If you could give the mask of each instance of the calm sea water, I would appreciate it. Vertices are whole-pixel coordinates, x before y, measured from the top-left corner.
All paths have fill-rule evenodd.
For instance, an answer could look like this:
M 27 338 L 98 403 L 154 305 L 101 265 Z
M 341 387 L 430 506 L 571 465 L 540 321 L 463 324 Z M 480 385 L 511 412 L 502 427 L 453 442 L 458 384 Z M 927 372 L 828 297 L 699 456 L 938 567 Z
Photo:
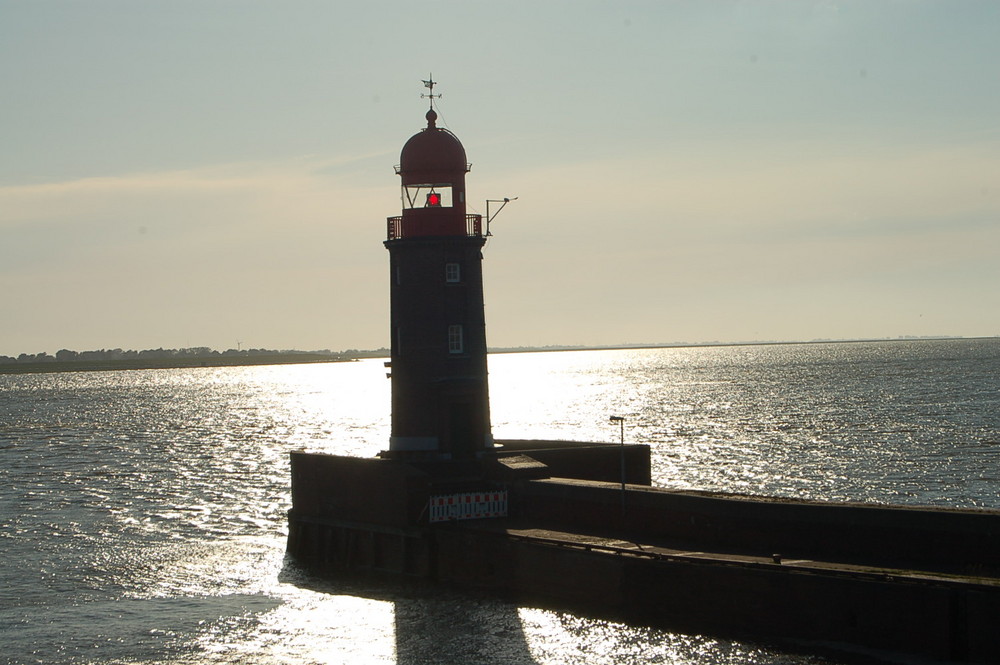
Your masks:
M 322 583 L 283 559 L 289 492 L 287 453 L 296 448 L 370 457 L 386 446 L 389 432 L 389 389 L 381 359 L 343 364 L 0 376 L 0 662 L 15 663 L 555 663 L 792 663 L 835 662 L 752 644 L 639 628 L 466 596 Z M 490 359 L 493 424 L 496 438 L 549 438 L 617 441 L 618 431 L 607 416 L 625 415 L 627 440 L 652 444 L 656 485 L 812 498 L 1000 508 L 1000 339 L 760 346 L 494 355 Z

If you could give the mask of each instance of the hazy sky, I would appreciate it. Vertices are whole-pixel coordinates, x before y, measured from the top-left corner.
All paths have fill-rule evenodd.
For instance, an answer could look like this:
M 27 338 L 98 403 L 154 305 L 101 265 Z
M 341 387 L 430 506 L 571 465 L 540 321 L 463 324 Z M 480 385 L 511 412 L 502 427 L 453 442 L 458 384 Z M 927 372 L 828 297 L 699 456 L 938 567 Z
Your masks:
M 431 72 L 439 82 L 441 122 L 462 139 L 473 167 L 467 182 L 473 211 L 485 212 L 484 199 L 519 196 L 496 221 L 485 254 L 488 339 L 493 346 L 1000 334 L 1000 2 L 988 1 L 730 2 L 450 1 L 394 2 L 150 0 L 0 1 L 0 355 L 68 349 L 176 347 L 371 348 L 388 345 L 388 254 L 384 248 L 385 218 L 400 213 L 399 181 L 392 168 L 406 139 L 425 125 L 421 80 Z

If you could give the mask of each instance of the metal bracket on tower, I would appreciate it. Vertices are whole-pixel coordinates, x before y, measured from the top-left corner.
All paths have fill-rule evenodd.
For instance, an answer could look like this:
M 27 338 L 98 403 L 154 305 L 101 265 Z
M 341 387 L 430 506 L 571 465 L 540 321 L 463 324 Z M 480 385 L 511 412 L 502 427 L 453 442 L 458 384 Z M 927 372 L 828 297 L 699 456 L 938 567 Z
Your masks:
M 490 229 L 490 223 L 510 201 L 518 200 L 518 197 L 512 197 L 508 198 L 506 197 L 500 200 L 486 200 L 486 237 L 492 236 Z M 501 205 L 491 216 L 490 212 L 490 203 L 501 203 Z

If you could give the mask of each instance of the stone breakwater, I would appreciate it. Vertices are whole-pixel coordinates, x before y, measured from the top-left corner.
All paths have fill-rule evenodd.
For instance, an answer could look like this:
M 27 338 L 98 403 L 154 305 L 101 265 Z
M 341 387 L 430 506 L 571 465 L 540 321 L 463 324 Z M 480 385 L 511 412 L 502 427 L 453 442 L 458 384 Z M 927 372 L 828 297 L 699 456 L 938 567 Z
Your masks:
M 817 502 L 660 490 L 649 486 L 649 448 L 642 446 L 520 441 L 501 446 L 496 454 L 465 462 L 351 458 L 301 453 L 291 454 L 293 506 L 289 515 L 288 552 L 300 561 L 333 574 L 373 573 L 483 590 L 528 602 L 585 610 L 598 615 L 676 630 L 805 642 L 965 662 L 996 662 L 1000 639 L 992 625 L 1000 611 L 1000 511 L 939 509 Z M 487 490 L 506 491 L 510 501 L 504 518 L 431 523 L 428 517 L 430 497 Z M 628 483 L 620 484 L 622 466 Z

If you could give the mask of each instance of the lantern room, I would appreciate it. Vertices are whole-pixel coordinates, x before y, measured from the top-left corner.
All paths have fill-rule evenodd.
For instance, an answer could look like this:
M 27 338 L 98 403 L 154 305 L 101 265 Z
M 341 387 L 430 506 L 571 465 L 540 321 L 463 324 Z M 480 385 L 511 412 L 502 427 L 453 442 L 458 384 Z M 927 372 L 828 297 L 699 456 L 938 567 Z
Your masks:
M 481 215 L 466 215 L 465 175 L 472 167 L 466 160 L 465 150 L 458 138 L 448 130 L 436 126 L 437 114 L 432 108 L 426 113 L 427 127 L 410 138 L 403 147 L 396 172 L 401 178 L 402 216 L 388 218 L 388 241 L 406 238 L 444 236 L 481 236 Z

